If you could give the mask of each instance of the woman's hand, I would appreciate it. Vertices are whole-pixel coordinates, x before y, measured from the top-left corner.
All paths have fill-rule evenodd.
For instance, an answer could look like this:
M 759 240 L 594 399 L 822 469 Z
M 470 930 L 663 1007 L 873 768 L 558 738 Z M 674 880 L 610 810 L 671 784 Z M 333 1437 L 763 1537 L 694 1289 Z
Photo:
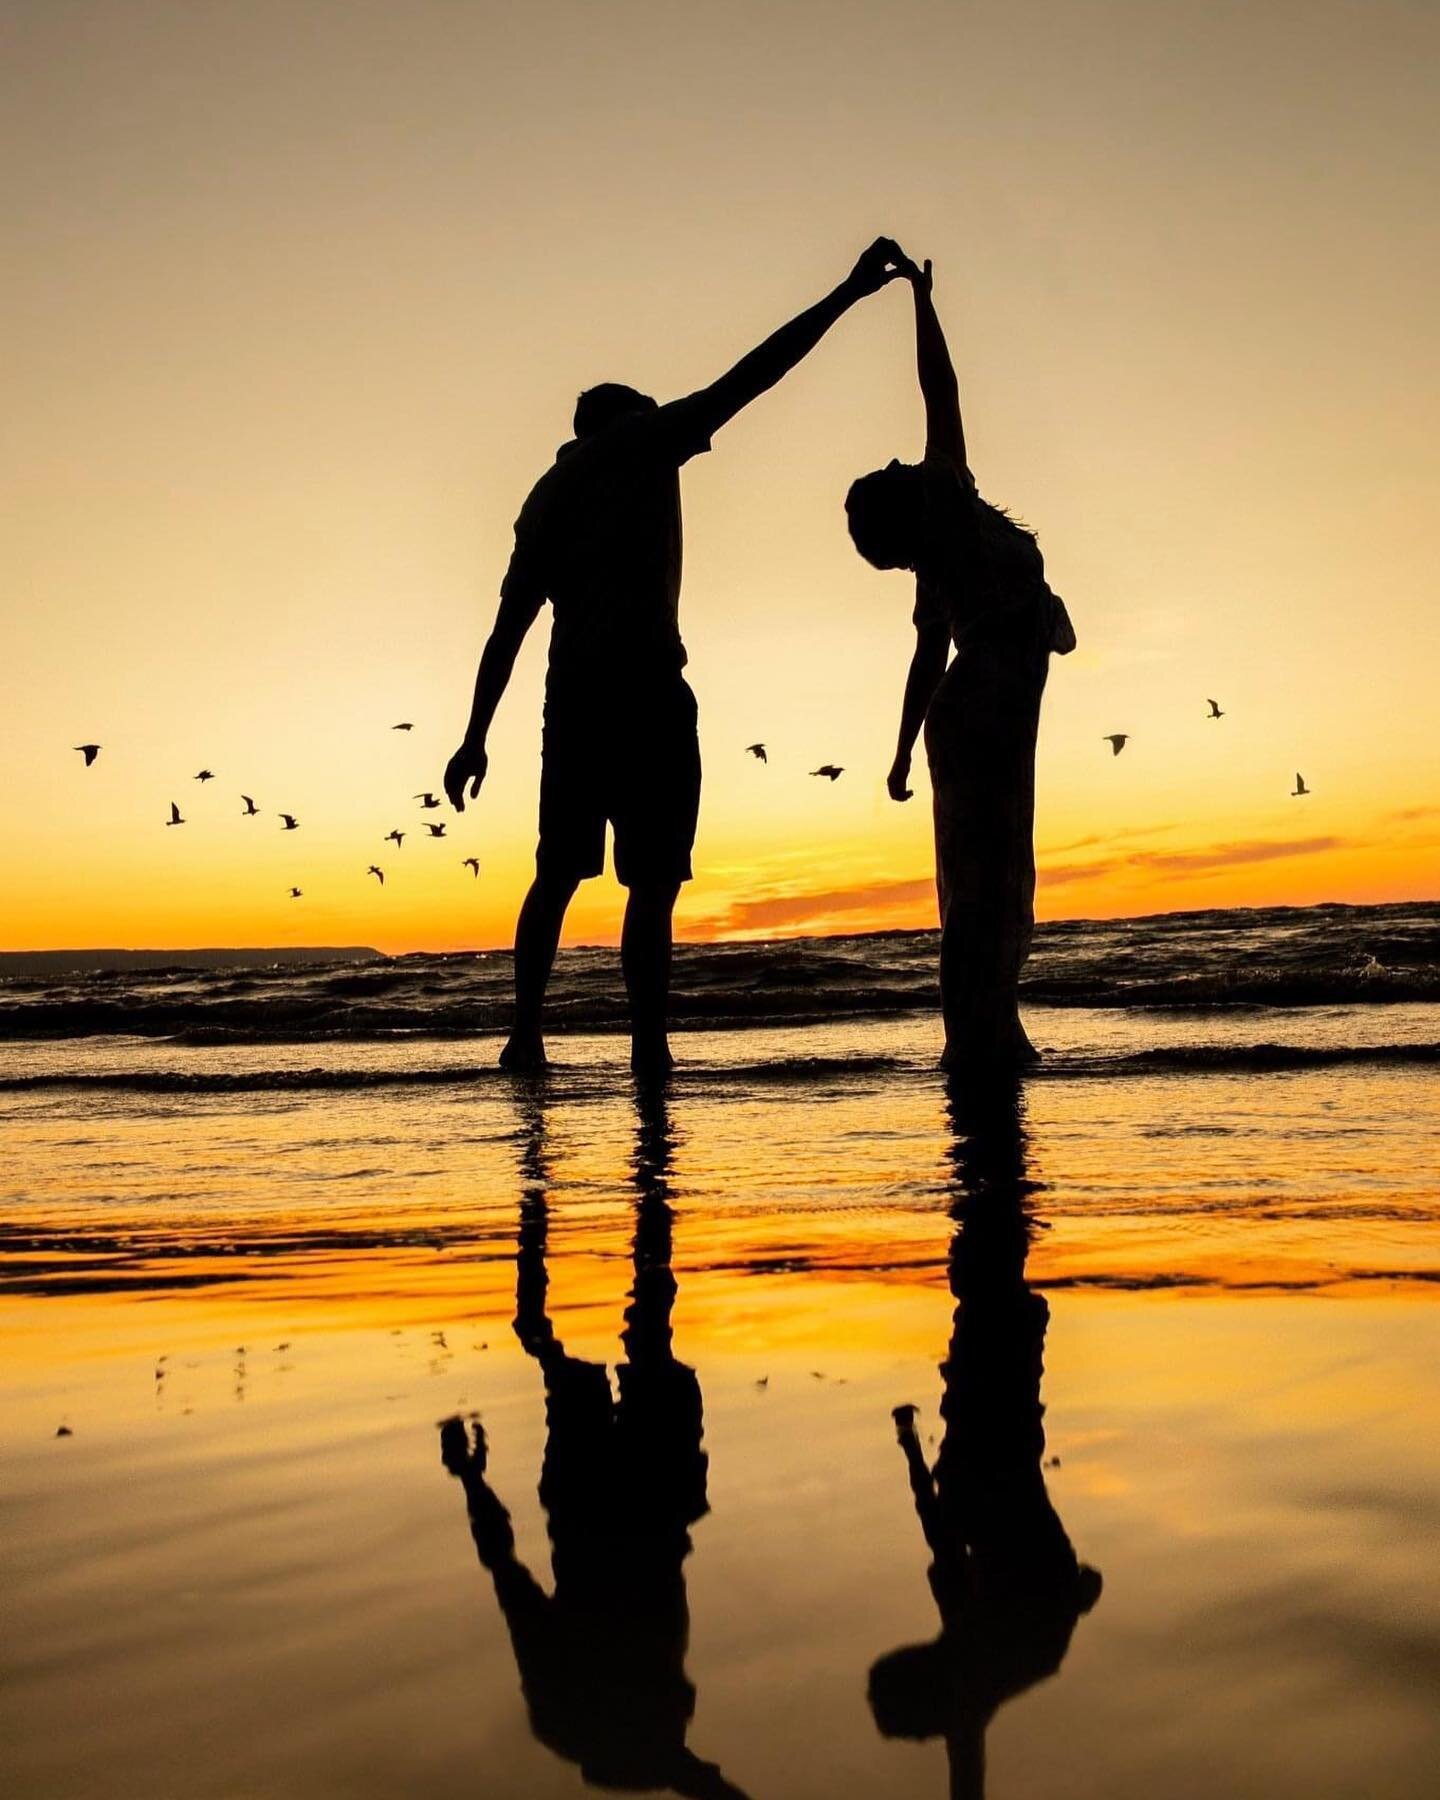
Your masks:
M 919 266 L 909 257 L 902 253 L 897 260 L 899 274 L 909 281 L 918 294 L 930 297 L 933 287 L 933 265 L 931 259 L 926 259 L 923 266 Z
M 908 801 L 912 796 L 912 791 L 908 786 L 911 764 L 910 755 L 897 754 L 887 778 L 887 790 L 893 801 L 900 802 Z

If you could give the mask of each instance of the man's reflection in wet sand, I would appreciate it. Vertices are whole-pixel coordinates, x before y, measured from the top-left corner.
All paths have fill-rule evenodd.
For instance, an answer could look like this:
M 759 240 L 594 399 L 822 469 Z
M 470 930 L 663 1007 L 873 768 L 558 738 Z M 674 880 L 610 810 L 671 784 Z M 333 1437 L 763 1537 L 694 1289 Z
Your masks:
M 547 1595 L 517 1557 L 509 1513 L 487 1482 L 484 1429 L 453 1419 L 441 1426 L 442 1459 L 464 1488 L 473 1539 L 507 1623 L 534 1736 L 598 1787 L 635 1791 L 668 1789 L 684 1796 L 745 1799 L 714 1766 L 701 1760 L 685 1745 L 697 1694 L 685 1671 L 689 1618 L 683 1564 L 691 1548 L 690 1527 L 707 1512 L 707 1458 L 702 1446 L 702 1398 L 695 1372 L 673 1355 L 671 1319 L 677 1289 L 670 1265 L 673 1215 L 667 1190 L 673 1140 L 663 1095 L 640 1098 L 632 1177 L 635 1186 L 634 1279 L 624 1319 L 616 1398 L 605 1366 L 572 1356 L 558 1339 L 546 1309 L 548 1194 L 543 1115 L 537 1107 L 525 1156 L 517 1267 L 516 1335 L 543 1372 L 548 1434 L 539 1487 L 551 1544 L 553 1593 Z
M 1040 1390 L 1048 1305 L 1025 1281 L 1025 1264 L 1032 1228 L 1019 1094 L 1008 1085 L 999 1093 L 952 1088 L 949 1100 L 954 1172 L 949 1278 L 956 1304 L 948 1353 L 941 1366 L 943 1438 L 933 1469 L 925 1463 L 911 1405 L 894 1411 L 919 1521 L 933 1559 L 928 1576 L 940 1616 L 941 1633 L 929 1643 L 901 1648 L 879 1659 L 870 1670 L 868 1699 L 884 1736 L 946 1739 L 952 1800 L 977 1800 L 985 1791 L 985 1729 L 1001 1705 L 1059 1670 L 1078 1618 L 1095 1604 L 1102 1586 L 1099 1572 L 1080 1564 L 1046 1490 L 1041 1464 L 1045 1446 Z

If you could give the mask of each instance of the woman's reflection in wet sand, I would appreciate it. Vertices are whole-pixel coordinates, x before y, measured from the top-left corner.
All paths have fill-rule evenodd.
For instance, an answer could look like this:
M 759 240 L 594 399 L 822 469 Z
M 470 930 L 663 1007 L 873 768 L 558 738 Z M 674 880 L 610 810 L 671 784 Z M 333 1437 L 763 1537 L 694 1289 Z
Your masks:
M 984 1794 L 986 1728 L 1001 1705 L 1059 1670 L 1078 1618 L 1095 1604 L 1102 1586 L 1099 1572 L 1080 1564 L 1046 1490 L 1041 1464 L 1045 1446 L 1040 1390 L 1048 1305 L 1024 1280 L 1032 1220 L 1020 1096 L 1008 1083 L 999 1092 L 952 1087 L 949 1102 L 954 1170 L 949 1278 L 956 1304 L 947 1358 L 941 1365 L 943 1438 L 933 1469 L 925 1463 L 911 1406 L 897 1407 L 894 1416 L 920 1523 L 933 1559 L 928 1576 L 941 1619 L 941 1633 L 929 1643 L 901 1648 L 879 1659 L 870 1670 L 868 1699 L 884 1736 L 946 1739 L 952 1800 L 976 1800 Z
M 689 1618 L 683 1565 L 691 1547 L 689 1528 L 708 1511 L 701 1389 L 694 1371 L 673 1355 L 671 1321 L 677 1286 L 670 1266 L 673 1217 L 668 1188 L 673 1139 L 663 1094 L 640 1097 L 632 1177 L 636 1194 L 632 1287 L 625 1315 L 616 1397 L 606 1367 L 569 1354 L 557 1337 L 546 1308 L 548 1196 L 543 1107 L 536 1102 L 525 1152 L 517 1266 L 516 1335 L 543 1372 L 548 1434 L 539 1487 L 551 1544 L 553 1593 L 547 1594 L 517 1557 L 509 1513 L 486 1481 L 486 1442 L 482 1427 L 451 1418 L 440 1429 L 444 1465 L 464 1488 L 472 1535 L 508 1626 L 533 1733 L 549 1750 L 576 1764 L 587 1781 L 606 1788 L 745 1800 L 738 1789 L 685 1745 L 697 1694 L 685 1671 Z

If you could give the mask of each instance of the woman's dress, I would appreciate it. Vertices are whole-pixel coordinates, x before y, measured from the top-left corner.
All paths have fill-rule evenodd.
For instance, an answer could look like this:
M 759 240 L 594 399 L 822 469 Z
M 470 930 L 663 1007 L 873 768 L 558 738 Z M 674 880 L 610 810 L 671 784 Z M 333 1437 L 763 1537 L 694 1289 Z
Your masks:
M 925 521 L 914 623 L 922 629 L 944 623 L 956 652 L 930 703 L 925 722 L 925 742 L 932 780 L 941 943 L 941 982 L 949 1064 L 1003 1066 L 1034 1057 L 1017 1012 L 1018 981 L 1033 936 L 1035 876 L 1033 841 L 1035 755 L 1041 701 L 1051 652 L 1068 653 L 1076 643 L 1067 613 L 1045 580 L 1043 560 L 1033 535 L 978 496 L 965 473 L 948 460 L 929 458 L 924 465 Z

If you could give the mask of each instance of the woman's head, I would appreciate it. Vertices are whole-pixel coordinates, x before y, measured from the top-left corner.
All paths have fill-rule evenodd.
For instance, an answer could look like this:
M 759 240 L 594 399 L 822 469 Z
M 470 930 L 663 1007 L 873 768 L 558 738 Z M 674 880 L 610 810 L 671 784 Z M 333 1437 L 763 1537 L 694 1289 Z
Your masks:
M 920 467 L 893 461 L 884 468 L 858 478 L 849 489 L 845 503 L 850 536 L 861 556 L 880 569 L 915 568 L 919 557 L 923 519 L 923 496 L 922 473 Z

